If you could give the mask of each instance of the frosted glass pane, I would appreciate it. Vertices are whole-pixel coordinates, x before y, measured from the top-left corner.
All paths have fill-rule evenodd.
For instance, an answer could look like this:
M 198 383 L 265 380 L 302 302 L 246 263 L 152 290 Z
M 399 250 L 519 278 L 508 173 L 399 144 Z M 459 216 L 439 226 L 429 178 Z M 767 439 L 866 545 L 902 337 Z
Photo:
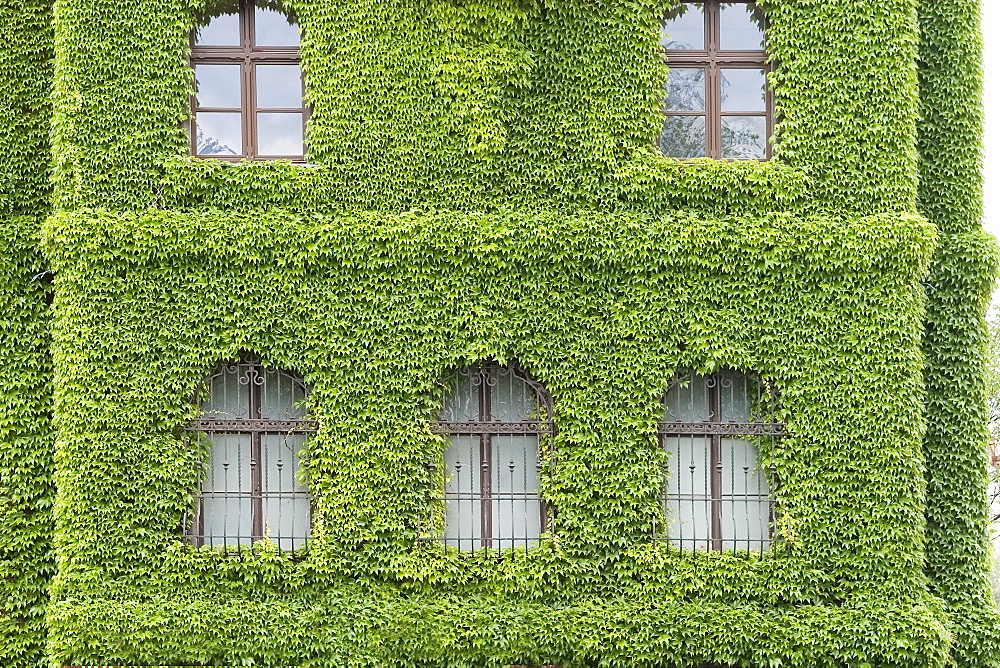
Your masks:
M 449 447 L 445 453 L 444 459 L 446 479 L 445 488 L 446 519 L 445 534 L 445 543 L 460 549 L 471 550 L 480 548 L 482 513 L 480 474 L 481 469 L 480 440 L 478 436 L 464 435 L 451 435 Z
M 260 155 L 281 156 L 300 156 L 304 153 L 303 142 L 303 117 L 301 113 L 257 113 L 258 131 L 258 151 Z
M 664 446 L 667 452 L 667 471 L 665 509 L 668 536 L 677 546 L 689 549 L 704 549 L 709 546 L 711 509 L 710 500 L 710 471 L 709 458 L 711 439 L 704 437 L 664 437 Z
M 699 3 L 686 3 L 666 12 L 661 30 L 661 44 L 665 49 L 701 50 L 705 49 L 705 23 L 704 6 Z
M 537 495 L 539 491 L 538 443 L 539 437 L 535 435 L 494 435 L 492 439 L 494 462 L 492 477 L 493 492 L 500 494 L 526 494 Z
M 763 159 L 766 155 L 766 119 L 762 116 L 722 116 L 722 157 L 728 159 Z
M 769 488 L 766 475 L 758 466 L 756 446 L 752 441 L 741 439 L 722 439 L 723 468 L 722 503 L 722 523 L 721 530 L 725 549 L 760 549 L 766 546 L 768 540 L 770 511 Z
M 285 494 L 265 496 L 263 500 L 264 524 L 264 534 L 274 543 L 284 550 L 293 550 L 304 546 L 310 534 L 310 506 L 309 499 L 305 494 Z
M 665 416 L 664 421 L 697 422 L 709 421 L 711 417 L 708 388 L 706 386 L 706 376 L 691 376 L 672 383 L 668 390 L 665 400 Z
M 263 465 L 262 476 L 263 491 L 267 493 L 274 492 L 306 492 L 305 487 L 299 479 L 300 461 L 300 454 L 305 442 L 305 435 L 295 434 L 262 434 L 261 441 Z
M 293 19 L 284 13 L 257 5 L 255 9 L 255 44 L 259 46 L 298 46 L 300 42 L 298 26 Z
M 479 369 L 464 369 L 451 376 L 449 389 L 440 416 L 440 420 L 457 422 L 470 421 L 479 421 L 479 389 L 481 381 L 481 375 Z
M 211 379 L 208 389 L 209 394 L 206 401 L 201 402 L 204 413 L 203 418 L 224 420 L 245 419 L 249 418 L 249 393 L 248 386 L 240 381 L 246 370 L 243 365 L 224 366 L 222 371 Z
M 304 386 L 287 373 L 273 370 L 264 371 L 264 382 L 261 388 L 261 418 L 275 420 L 304 419 L 307 414 Z
M 205 495 L 202 501 L 202 518 L 204 529 L 204 544 L 216 546 L 229 545 L 248 545 L 252 543 L 251 534 L 251 501 L 249 497 L 245 498 L 209 495 Z
M 538 409 L 535 399 L 535 392 L 526 382 L 506 369 L 495 369 L 491 374 L 491 416 L 493 420 L 512 422 L 528 421 L 539 419 Z
M 198 107 L 210 107 L 240 109 L 242 105 L 241 90 L 241 66 L 237 65 L 210 64 L 205 65 L 200 64 L 195 67 L 196 83 L 196 98 Z
M 740 69 L 730 68 L 721 70 L 721 98 L 723 111 L 734 111 L 749 112 L 758 111 L 762 112 L 766 110 L 765 93 L 766 79 L 764 69 Z
M 729 370 L 720 373 L 720 393 L 722 417 L 722 422 L 751 422 L 749 388 L 745 374 Z
M 537 544 L 541 531 L 541 509 L 540 502 L 536 499 L 520 499 L 494 498 L 491 503 L 493 515 L 492 521 L 493 539 L 493 546 L 500 549 L 518 547 L 530 547 Z
M 232 3 L 231 13 L 225 13 L 211 18 L 207 24 L 196 28 L 195 44 L 201 46 L 240 46 L 241 42 L 239 19 L 236 9 L 236 3 Z
M 662 133 L 659 140 L 661 151 L 665 156 L 684 159 L 689 158 L 704 157 L 706 153 L 706 139 L 705 118 L 701 116 L 670 116 L 665 119 Z
M 705 70 L 701 68 L 671 68 L 668 73 L 667 92 L 665 107 L 667 111 L 703 111 L 705 107 Z
M 720 49 L 725 50 L 764 50 L 763 14 L 751 3 L 723 3 L 720 12 Z
M 257 102 L 258 108 L 302 108 L 302 84 L 301 71 L 299 65 L 257 65 L 255 68 L 256 78 Z
M 196 116 L 197 135 L 196 139 L 197 155 L 241 155 L 243 151 L 241 114 L 233 112 L 198 112 Z
M 203 488 L 203 492 L 251 492 L 250 445 L 250 434 L 213 433 L 209 435 L 210 444 L 209 470 Z

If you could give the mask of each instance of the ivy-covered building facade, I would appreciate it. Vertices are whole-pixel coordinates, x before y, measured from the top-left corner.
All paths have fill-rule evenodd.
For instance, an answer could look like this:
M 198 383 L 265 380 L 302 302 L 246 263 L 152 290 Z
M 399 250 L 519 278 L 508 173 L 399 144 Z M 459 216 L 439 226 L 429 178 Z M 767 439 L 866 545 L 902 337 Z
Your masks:
M 120 665 L 707 667 L 818 666 L 993 666 L 1000 660 L 1000 628 L 986 585 L 984 311 L 993 283 L 997 253 L 980 226 L 981 41 L 975 0 L 684 2 L 549 0 L 7 0 L 0 3 L 0 229 L 3 235 L 0 377 L 0 663 L 7 666 Z

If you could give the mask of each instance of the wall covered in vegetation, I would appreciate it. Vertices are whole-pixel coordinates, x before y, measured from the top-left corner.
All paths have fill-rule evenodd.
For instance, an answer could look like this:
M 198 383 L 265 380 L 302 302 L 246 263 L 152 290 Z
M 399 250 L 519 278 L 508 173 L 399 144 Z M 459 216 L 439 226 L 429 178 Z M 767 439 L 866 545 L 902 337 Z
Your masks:
M 48 549 L 52 531 L 51 449 L 48 332 L 45 283 L 31 280 L 46 267 L 38 248 L 38 228 L 47 211 L 50 190 L 48 180 L 49 148 L 49 94 L 52 79 L 53 51 L 50 1 L 0 2 L 0 132 L 0 245 L 5 250 L 0 257 L 0 408 L 0 664 L 17 668 L 40 665 L 45 641 L 44 609 L 47 579 L 53 569 Z
M 996 283 L 996 251 L 994 241 L 982 230 L 981 143 L 982 46 L 979 22 L 979 1 L 921 3 L 921 121 L 918 142 L 921 158 L 919 209 L 940 230 L 941 238 L 926 284 L 928 297 L 925 338 L 928 429 L 925 440 L 927 491 L 927 570 L 932 590 L 951 610 L 956 660 L 963 666 L 978 666 L 1000 653 L 1000 629 L 983 571 L 989 550 L 986 538 L 987 503 L 981 491 L 987 482 L 984 450 L 986 414 L 983 373 L 985 310 Z
M 960 195 L 974 190 L 975 124 L 924 109 L 918 156 L 918 16 L 911 0 L 866 3 L 766 0 L 775 97 L 782 119 L 772 162 L 671 161 L 655 153 L 666 68 L 657 42 L 662 3 L 564 0 L 296 0 L 309 105 L 309 166 L 277 162 L 233 164 L 185 158 L 191 71 L 186 58 L 194 15 L 219 6 L 194 0 L 62 0 L 55 9 L 52 144 L 53 212 L 38 235 L 35 222 L 47 203 L 45 58 L 7 114 L 32 128 L 0 137 L 9 161 L 3 187 L 24 253 L 9 268 L 9 303 L 23 313 L 11 368 L 45 380 L 44 290 L 25 279 L 36 237 L 57 277 L 51 334 L 54 369 L 56 566 L 47 615 L 47 661 L 57 665 L 174 665 L 467 666 L 556 663 L 566 666 L 700 665 L 901 666 L 990 665 L 1000 648 L 972 637 L 995 632 L 994 618 L 977 610 L 983 553 L 974 425 L 976 318 L 992 266 Z M 194 391 L 216 363 L 244 348 L 305 376 L 320 429 L 306 452 L 316 538 L 295 560 L 267 545 L 229 555 L 182 544 L 181 519 L 197 484 L 196 447 L 183 437 Z M 662 454 L 654 437 L 659 398 L 677 368 L 714 370 L 725 366 L 761 372 L 778 382 L 789 435 L 761 455 L 775 473 L 779 541 L 763 555 L 683 553 L 650 537 L 661 517 Z M 557 512 L 553 535 L 532 551 L 493 556 L 445 553 L 432 540 L 444 439 L 429 432 L 447 369 L 485 359 L 518 358 L 554 395 L 558 430 L 542 490 Z M 46 476 L 27 470 L 16 494 L 42 513 L 2 516 L 32 576 L 0 585 L 36 618 L 47 536 Z M 974 88 L 975 53 L 958 75 L 931 60 L 975 33 L 968 2 L 923 11 L 925 77 Z M 0 454 L 47 470 L 45 383 L 34 382 L 26 421 Z M 0 65 L 1 86 L 9 88 L 49 37 L 42 5 L 29 21 L 4 18 L 24 46 Z M 13 665 L 37 665 L 41 625 L 12 618 L 3 632 L 25 646 Z M 960 404 L 944 402 L 941 382 L 953 365 L 966 379 Z M 963 143 L 966 162 L 929 168 L 947 142 Z M 924 442 L 924 348 L 929 358 L 930 433 Z M 934 319 L 957 318 L 953 338 L 935 340 Z M 936 175 L 964 168 L 961 179 L 932 191 Z

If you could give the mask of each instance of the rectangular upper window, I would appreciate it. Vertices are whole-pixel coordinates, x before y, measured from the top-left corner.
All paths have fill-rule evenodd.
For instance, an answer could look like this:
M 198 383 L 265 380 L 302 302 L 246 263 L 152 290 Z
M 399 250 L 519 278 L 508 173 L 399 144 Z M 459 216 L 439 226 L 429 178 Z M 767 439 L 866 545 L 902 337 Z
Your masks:
M 766 84 L 767 61 L 763 14 L 754 2 L 725 2 L 706 0 L 702 2 L 687 2 L 665 11 L 661 29 L 661 41 L 670 67 L 664 105 L 664 124 L 659 144 L 664 155 L 677 158 L 764 159 L 770 157 L 770 139 L 773 129 L 772 99 Z
M 192 36 L 191 62 L 195 71 L 196 89 L 192 104 L 194 120 L 191 141 L 192 155 L 225 159 L 287 159 L 298 161 L 304 160 L 304 129 L 306 112 L 303 101 L 303 80 L 300 67 L 298 27 L 294 15 L 278 11 L 251 0 L 240 0 L 223 7 L 221 12 L 202 21 Z

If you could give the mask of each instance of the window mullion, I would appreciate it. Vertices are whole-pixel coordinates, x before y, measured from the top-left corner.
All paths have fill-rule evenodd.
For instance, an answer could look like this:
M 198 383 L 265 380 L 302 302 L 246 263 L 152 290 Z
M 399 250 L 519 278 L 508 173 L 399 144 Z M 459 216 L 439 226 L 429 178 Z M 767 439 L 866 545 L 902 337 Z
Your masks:
M 492 434 L 484 433 L 480 439 L 480 455 L 481 459 L 480 472 L 481 514 L 481 543 L 483 548 L 490 548 L 493 542 L 492 529 L 492 467 Z M 489 383 L 493 380 L 490 376 L 490 371 L 488 367 L 483 367 L 481 371 L 480 382 L 479 402 L 480 420 L 484 422 L 492 421 Z
M 263 538 L 263 524 L 262 471 L 263 470 L 261 432 L 253 431 L 251 435 L 251 527 L 252 540 L 259 540 Z M 256 362 L 251 362 L 248 372 L 250 405 L 250 413 L 251 419 L 260 419 L 261 413 L 261 385 L 257 381 L 258 377 L 263 381 L 261 370 Z
M 711 436 L 710 455 L 710 487 L 711 523 L 710 532 L 712 549 L 718 551 L 723 550 L 722 539 L 722 501 L 723 465 L 722 458 L 721 435 L 717 429 Z M 710 421 L 717 424 L 722 422 L 721 407 L 721 393 L 722 375 L 717 372 L 710 376 L 709 408 L 710 416 Z

